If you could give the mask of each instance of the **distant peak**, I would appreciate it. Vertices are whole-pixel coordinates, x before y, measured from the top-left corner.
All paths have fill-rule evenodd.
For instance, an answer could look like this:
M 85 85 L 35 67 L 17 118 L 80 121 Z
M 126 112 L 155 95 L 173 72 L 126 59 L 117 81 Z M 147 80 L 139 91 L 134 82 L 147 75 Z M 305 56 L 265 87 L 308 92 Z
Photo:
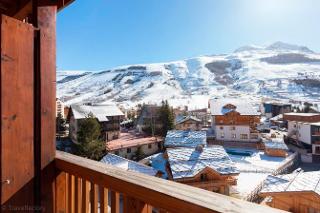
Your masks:
M 255 45 L 246 45 L 244 46 L 243 46 L 239 48 L 234 51 L 235 53 L 239 52 L 250 51 L 262 50 L 263 48 L 263 47 Z
M 279 41 L 278 41 L 266 47 L 265 49 L 270 50 L 278 50 L 293 51 L 297 51 L 309 53 L 315 53 L 307 47 L 305 46 L 301 46 L 287 43 Z

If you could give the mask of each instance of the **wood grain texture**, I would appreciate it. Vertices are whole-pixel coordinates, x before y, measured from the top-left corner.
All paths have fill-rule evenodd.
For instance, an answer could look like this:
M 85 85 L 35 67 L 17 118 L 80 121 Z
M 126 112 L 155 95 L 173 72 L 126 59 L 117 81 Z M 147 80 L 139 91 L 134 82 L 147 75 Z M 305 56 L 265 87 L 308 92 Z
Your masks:
M 119 193 L 115 191 L 111 191 L 111 213 L 120 213 L 120 195 Z
M 214 193 L 208 191 L 185 185 L 138 173 L 126 171 L 118 168 L 95 161 L 83 158 L 63 152 L 57 151 L 55 163 L 57 168 L 59 169 L 89 180 L 100 186 L 107 188 L 113 191 L 113 193 L 121 193 L 141 201 L 152 206 L 171 212 L 181 212 L 182 209 L 184 213 L 193 212 L 232 212 L 236 213 L 245 212 L 257 212 L 261 213 L 278 212 L 284 212 L 272 208 L 251 203 L 227 196 Z
M 1 181 L 8 181 L 8 184 L 2 184 L 1 193 L 1 205 L 33 178 L 34 174 L 34 154 L 33 141 L 34 137 L 33 106 L 33 91 L 34 87 L 33 72 L 33 50 L 34 28 L 30 25 L 6 16 L 2 15 L 1 26 Z
M 56 6 L 48 6 L 46 7 L 38 7 L 38 27 L 40 30 L 40 68 L 39 72 L 40 80 L 40 99 L 39 103 L 41 104 L 40 108 L 40 112 L 36 112 L 41 116 L 41 170 L 54 160 L 55 152 L 55 111 L 56 103 L 55 105 L 56 95 Z

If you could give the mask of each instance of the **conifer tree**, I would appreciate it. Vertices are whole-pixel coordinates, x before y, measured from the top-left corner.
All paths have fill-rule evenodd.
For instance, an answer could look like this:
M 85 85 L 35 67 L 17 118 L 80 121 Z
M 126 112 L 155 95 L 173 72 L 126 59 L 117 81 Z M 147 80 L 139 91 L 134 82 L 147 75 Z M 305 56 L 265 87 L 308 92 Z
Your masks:
M 76 153 L 81 156 L 89 158 L 95 160 L 99 160 L 106 154 L 106 150 L 105 143 L 100 138 L 101 133 L 101 129 L 100 125 L 96 119 L 97 118 L 94 118 L 92 114 L 90 114 L 83 120 L 82 120 L 79 126 L 79 130 L 77 133 L 77 139 L 78 143 L 76 146 Z
M 165 137 L 168 130 L 172 130 L 174 127 L 174 114 L 172 109 L 169 105 L 167 99 L 166 101 L 162 101 L 162 105 L 160 109 L 160 119 L 162 123 L 163 127 L 162 126 L 162 131 L 160 131 L 160 134 Z

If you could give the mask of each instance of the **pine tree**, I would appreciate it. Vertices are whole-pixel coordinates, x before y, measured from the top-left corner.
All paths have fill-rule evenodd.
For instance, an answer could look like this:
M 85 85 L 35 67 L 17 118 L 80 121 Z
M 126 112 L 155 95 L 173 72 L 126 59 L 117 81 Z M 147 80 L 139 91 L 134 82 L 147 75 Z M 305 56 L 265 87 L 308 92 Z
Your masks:
M 174 127 L 174 114 L 172 108 L 169 106 L 168 101 L 162 101 L 162 105 L 160 109 L 160 119 L 162 123 L 163 127 L 162 126 L 162 131 L 159 133 L 163 136 L 165 136 L 168 130 L 172 130 Z
M 58 116 L 56 118 L 56 133 L 60 133 L 65 131 L 66 129 L 66 120 L 63 118 L 61 113 L 58 113 Z
M 89 114 L 87 118 L 86 118 L 82 121 L 81 122 L 79 126 L 79 130 L 77 134 L 77 139 L 78 143 L 76 146 L 76 153 L 81 156 L 89 158 L 95 160 L 100 160 L 106 153 L 105 143 L 101 140 L 100 139 L 101 129 L 100 125 L 96 119 L 97 118 L 94 118 L 92 114 Z

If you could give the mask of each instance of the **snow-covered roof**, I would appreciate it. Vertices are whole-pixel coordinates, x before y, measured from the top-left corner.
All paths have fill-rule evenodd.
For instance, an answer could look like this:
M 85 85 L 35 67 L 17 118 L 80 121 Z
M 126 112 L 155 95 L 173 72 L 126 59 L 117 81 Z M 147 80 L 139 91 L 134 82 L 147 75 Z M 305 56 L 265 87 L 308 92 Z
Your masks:
M 96 118 L 101 122 L 109 121 L 107 117 L 112 116 L 122 116 L 124 115 L 122 111 L 115 105 L 87 105 L 73 104 L 75 105 L 71 105 L 71 108 L 75 119 L 81 119 L 86 118 L 91 112 L 95 118 Z
M 279 114 L 279 115 L 273 117 L 268 120 L 272 121 L 276 121 L 284 119 L 283 118 L 283 114 Z
M 289 113 L 285 113 L 285 115 L 300 116 L 306 117 L 319 116 L 320 114 L 320 113 L 297 113 L 291 112 Z
M 100 162 L 115 166 L 119 168 L 124 169 L 128 171 L 132 171 L 145 174 L 147 175 L 154 176 L 157 174 L 157 170 L 156 170 L 151 167 L 138 163 L 134 161 L 129 160 L 113 154 L 108 153 L 110 154 L 105 155 Z
M 193 177 L 206 168 L 210 168 L 223 175 L 231 175 L 239 173 L 235 165 L 231 160 L 225 150 L 222 146 L 213 146 L 209 147 L 204 147 L 201 152 L 196 149 L 192 148 L 185 148 L 167 149 L 168 160 L 174 180 L 175 179 L 190 177 Z
M 189 115 L 184 117 L 183 117 L 178 120 L 177 123 L 178 124 L 180 124 L 184 122 L 189 120 L 193 120 L 197 122 L 201 122 L 201 120 L 194 116 Z
M 269 175 L 265 181 L 261 193 L 285 192 L 296 192 L 313 191 L 318 194 L 320 195 L 320 171 L 314 171 L 310 172 L 301 172 L 290 174 L 289 174 L 274 176 Z
M 264 139 L 263 142 L 266 148 L 270 149 L 274 149 L 289 150 L 287 146 L 284 142 L 282 138 L 272 138 L 268 140 Z
M 260 114 L 250 103 L 236 99 L 211 99 L 210 101 L 210 105 L 211 115 L 224 115 L 229 112 L 234 111 L 238 112 L 241 115 L 260 115 Z M 236 108 L 231 108 L 225 107 L 229 105 L 233 106 Z
M 169 131 L 168 131 L 166 136 L 164 145 L 167 147 L 195 147 L 198 145 L 206 145 L 206 131 L 201 131 L 181 130 L 171 130 Z

